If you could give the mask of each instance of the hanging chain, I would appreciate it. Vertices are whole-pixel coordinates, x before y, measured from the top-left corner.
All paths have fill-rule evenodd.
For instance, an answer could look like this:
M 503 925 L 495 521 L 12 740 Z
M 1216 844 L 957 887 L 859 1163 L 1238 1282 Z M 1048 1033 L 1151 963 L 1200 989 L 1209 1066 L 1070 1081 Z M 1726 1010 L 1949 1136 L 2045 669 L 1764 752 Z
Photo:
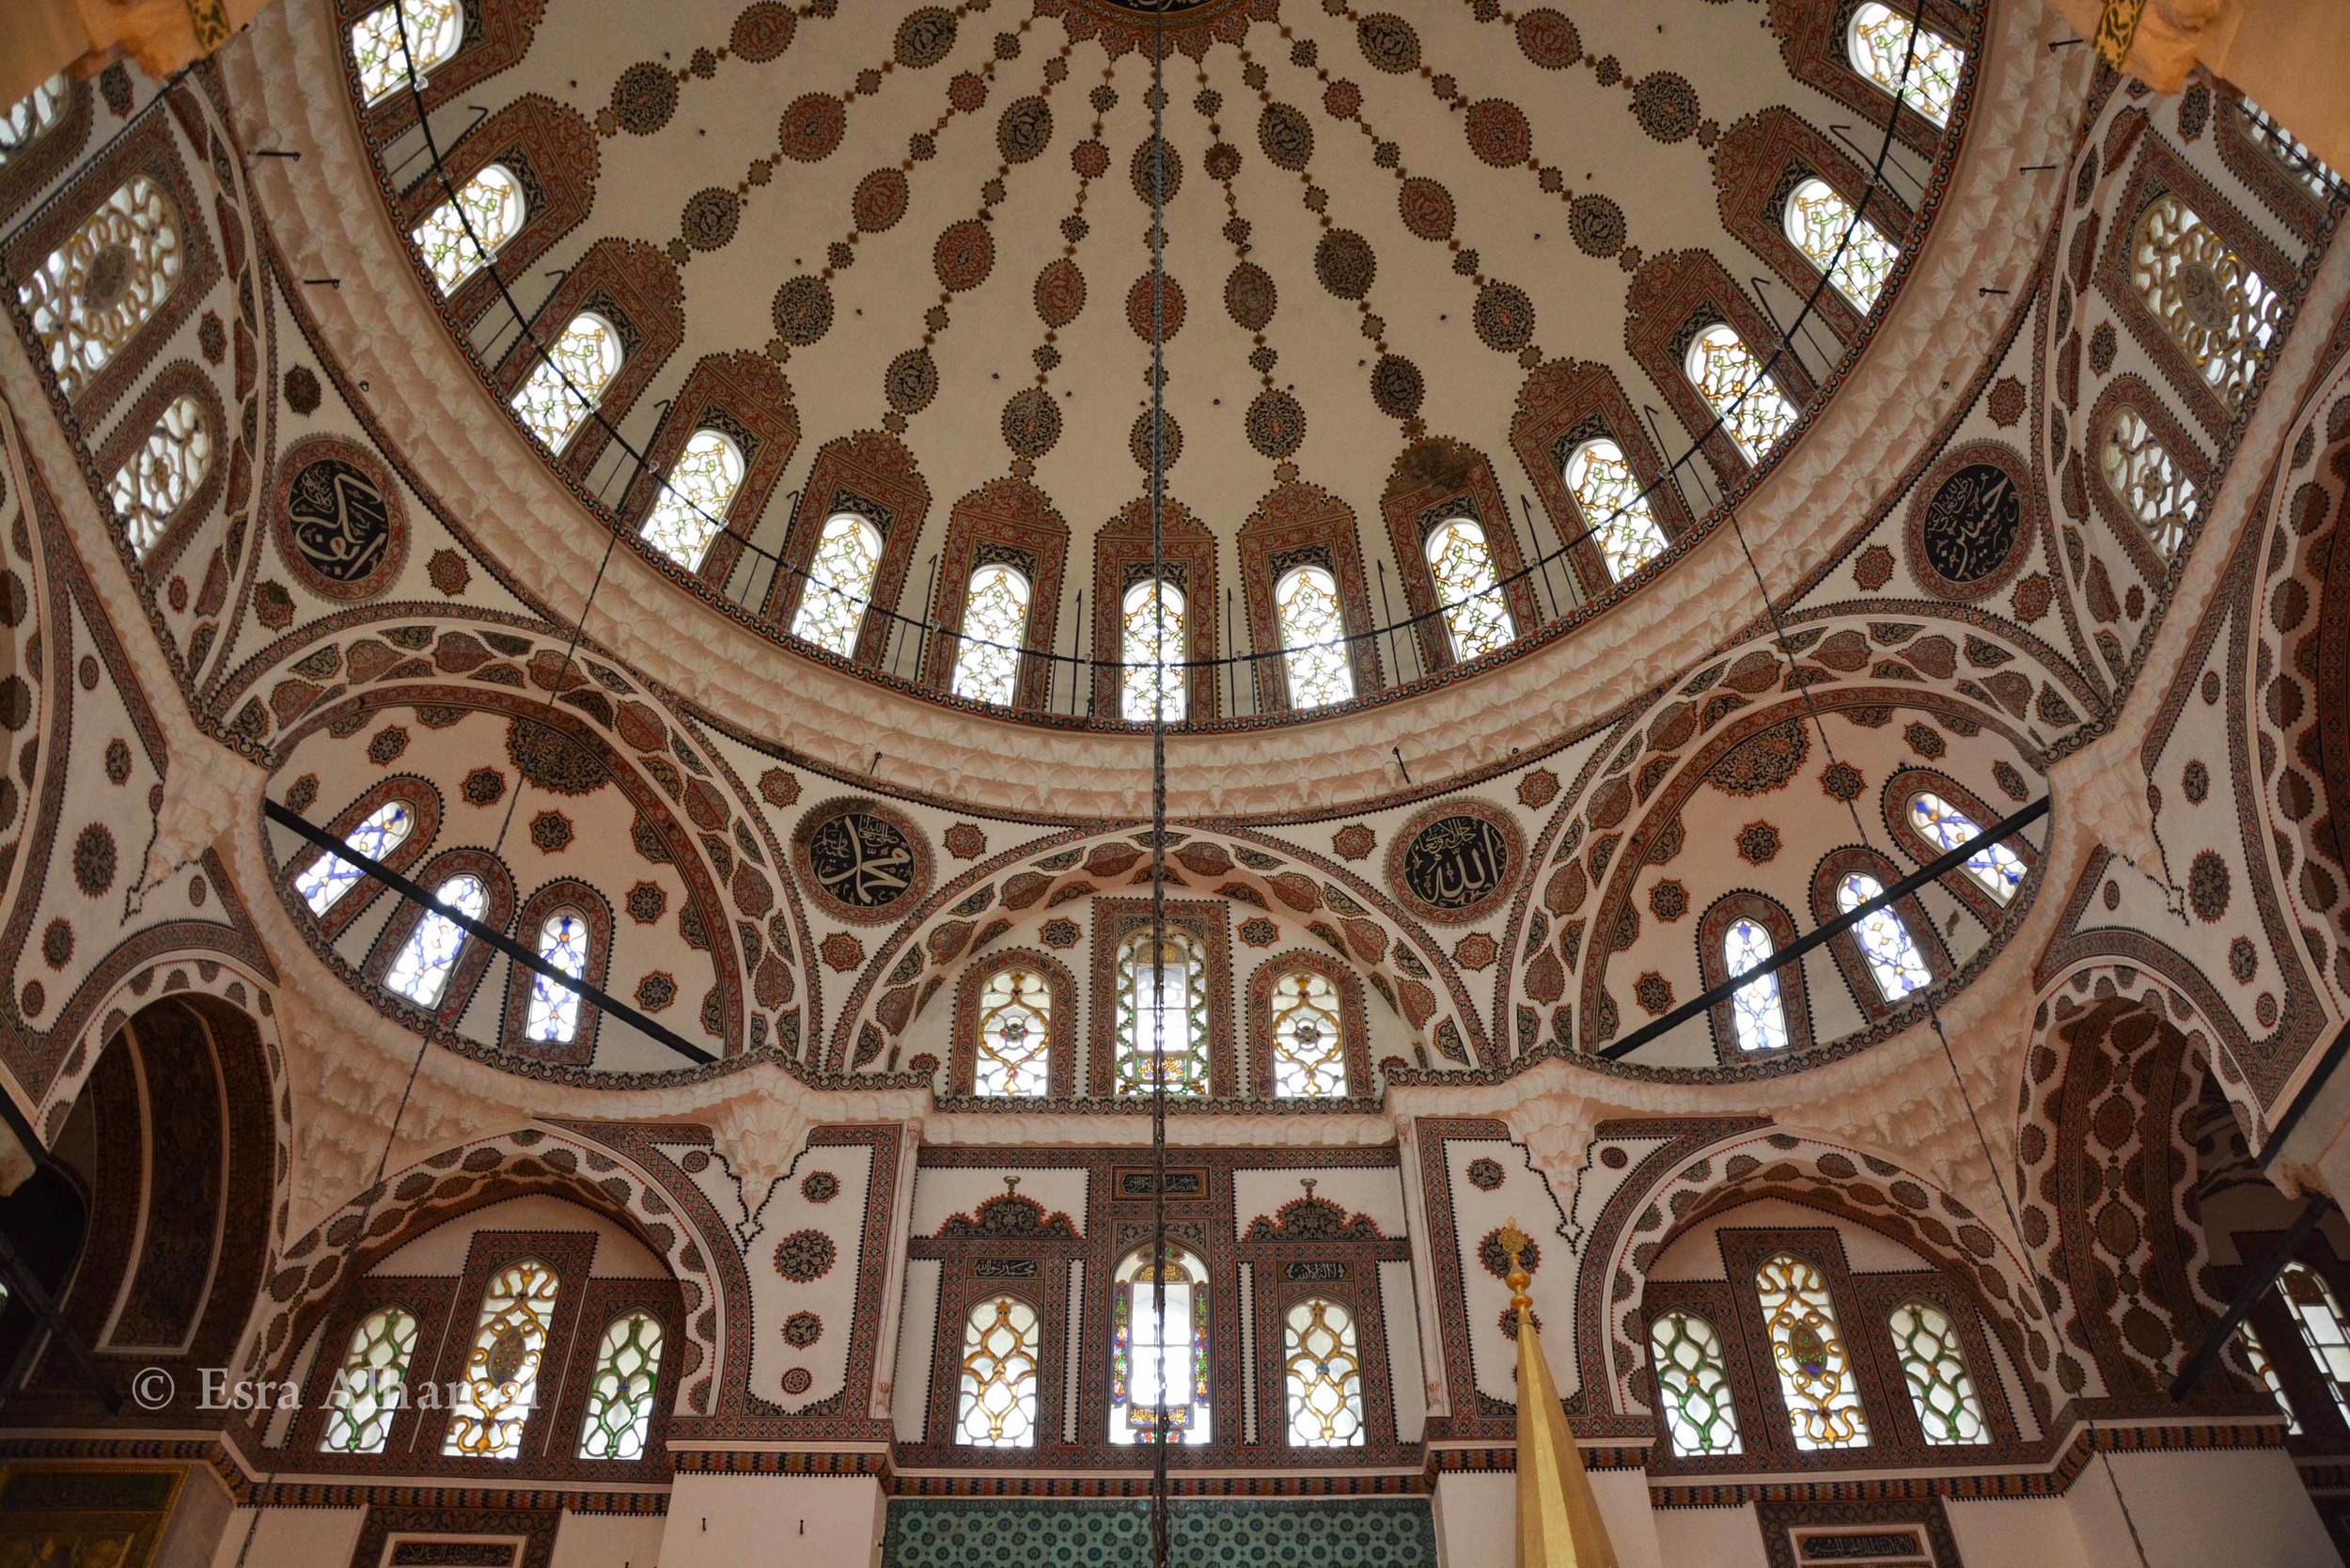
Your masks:
M 1152 322 L 1150 488 L 1153 680 L 1152 683 L 1151 914 L 1153 1052 L 1152 1141 L 1153 1193 L 1152 1273 L 1156 1403 L 1150 1512 L 1152 1568 L 1167 1568 L 1170 1546 L 1167 1444 L 1170 1435 L 1167 1406 L 1166 1283 L 1167 1262 L 1166 1118 L 1167 1062 L 1165 1040 L 1167 772 L 1166 754 L 1166 605 L 1164 516 L 1166 468 L 1164 449 L 1165 318 L 1165 205 L 1164 76 L 1166 12 L 1163 8 L 1154 15 L 1151 99 L 1152 139 Z M 1191 1058 L 1189 983 L 1185 984 L 1184 1055 L 1187 1071 Z M 1183 1340 L 1187 1366 L 1194 1356 L 1188 1323 Z

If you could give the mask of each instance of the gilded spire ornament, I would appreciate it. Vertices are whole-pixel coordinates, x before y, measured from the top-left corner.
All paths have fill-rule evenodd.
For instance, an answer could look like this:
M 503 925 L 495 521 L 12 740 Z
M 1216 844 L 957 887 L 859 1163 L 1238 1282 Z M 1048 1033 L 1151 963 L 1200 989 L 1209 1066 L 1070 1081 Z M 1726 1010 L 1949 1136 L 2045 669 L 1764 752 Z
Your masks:
M 1618 1568 L 1618 1560 L 1544 1358 L 1528 1291 L 1531 1279 L 1521 1260 L 1530 1240 L 1512 1218 L 1496 1236 L 1510 1262 L 1506 1280 L 1516 1317 L 1519 1358 L 1516 1446 L 1518 1568 Z

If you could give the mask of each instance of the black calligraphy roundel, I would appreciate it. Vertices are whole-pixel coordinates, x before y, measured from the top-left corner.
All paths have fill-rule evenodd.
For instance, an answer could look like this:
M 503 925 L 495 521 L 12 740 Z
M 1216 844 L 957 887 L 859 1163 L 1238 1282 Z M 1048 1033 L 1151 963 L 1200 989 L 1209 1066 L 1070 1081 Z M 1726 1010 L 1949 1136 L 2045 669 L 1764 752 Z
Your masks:
M 1471 924 L 1497 907 L 1512 890 L 1524 859 L 1523 838 L 1515 822 L 1507 812 L 1481 801 L 1459 800 L 1429 807 L 1408 821 L 1391 846 L 1387 862 L 1388 880 L 1399 900 L 1423 918 L 1446 924 Z
M 381 463 L 367 449 L 334 436 L 306 437 L 290 447 L 279 463 L 274 510 L 277 544 L 290 571 L 313 592 L 340 602 L 367 599 L 384 590 L 399 573 L 406 550 L 406 528 L 396 486 Z
M 794 866 L 804 887 L 818 906 L 838 918 L 859 923 L 878 923 L 900 917 L 929 890 L 932 867 L 932 853 L 918 827 L 901 812 L 871 799 L 841 798 L 822 804 L 802 820 L 792 838 Z
M 1912 505 L 1907 530 L 1911 562 L 1920 583 L 1940 597 L 1964 600 L 1978 598 L 2003 585 L 2029 554 L 2030 513 L 2026 504 L 2029 492 L 2021 457 L 1999 442 L 1976 442 L 1951 451 L 1935 466 Z

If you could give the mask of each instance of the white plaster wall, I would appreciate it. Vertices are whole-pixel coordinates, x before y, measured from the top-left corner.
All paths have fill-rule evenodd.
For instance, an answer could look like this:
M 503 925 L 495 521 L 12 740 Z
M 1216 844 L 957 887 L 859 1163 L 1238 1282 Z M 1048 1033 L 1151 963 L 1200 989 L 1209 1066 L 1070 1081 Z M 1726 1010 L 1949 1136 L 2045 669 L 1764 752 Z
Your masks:
M 601 1514 L 565 1514 L 560 1522 L 550 1568 L 656 1568 L 667 1520 L 660 1515 Z
M 212 1561 L 233 1508 L 231 1497 L 216 1473 L 208 1465 L 195 1465 L 188 1469 L 179 1499 L 159 1544 L 152 1568 L 202 1568 Z
M 921 1441 L 931 1387 L 936 1321 L 940 1303 L 942 1263 L 940 1260 L 909 1260 L 906 1265 L 904 1294 L 892 1391 L 892 1413 L 895 1432 L 901 1442 Z
M 2063 1497 L 1952 1500 L 1946 1503 L 1946 1512 L 1959 1553 L 1967 1568 L 2077 1568 L 2085 1561 L 2070 1500 Z
M 1677 1568 L 1768 1568 L 1758 1520 L 1752 1506 L 1743 1504 L 1731 1508 L 1673 1508 L 1655 1511 L 1655 1529 L 1664 1559 Z
M 2112 1469 L 2143 1545 L 2147 1568 L 2340 1568 L 2341 1560 L 2287 1454 L 2279 1449 L 2111 1455 Z M 2138 1568 L 2138 1557 L 2102 1462 L 2092 1462 L 2067 1495 L 2087 1568 Z
M 1445 1568 L 1517 1568 L 1515 1528 L 1517 1477 L 1513 1471 L 1444 1474 L 1437 1478 L 1434 1507 L 1440 1558 Z M 1661 1568 L 1669 1560 L 1675 1568 L 1709 1568 L 1706 1564 L 1667 1557 L 1659 1538 L 1659 1514 L 1651 1506 L 1644 1470 L 1612 1470 L 1592 1472 L 1590 1479 L 1621 1568 Z
M 659 1568 L 745 1568 L 752 1564 L 807 1564 L 813 1568 L 872 1568 L 879 1560 L 885 1504 L 878 1482 L 870 1477 L 737 1476 L 681 1475 L 676 1480 L 659 1555 Z
M 319 1568 L 350 1563 L 364 1522 L 364 1509 L 307 1510 L 274 1509 L 263 1512 L 249 1555 L 243 1558 L 244 1568 Z M 253 1519 L 252 1512 L 239 1509 L 230 1516 L 212 1559 L 214 1568 L 237 1568 Z

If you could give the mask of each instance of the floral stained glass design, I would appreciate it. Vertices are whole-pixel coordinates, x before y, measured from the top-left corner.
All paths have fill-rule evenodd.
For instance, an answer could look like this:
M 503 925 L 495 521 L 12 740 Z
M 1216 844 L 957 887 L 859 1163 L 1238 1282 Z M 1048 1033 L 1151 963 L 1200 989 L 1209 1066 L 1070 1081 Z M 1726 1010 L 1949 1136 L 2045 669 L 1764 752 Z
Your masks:
M 1848 1351 L 1841 1339 L 1825 1280 L 1812 1263 L 1786 1253 L 1766 1260 L 1758 1272 L 1756 1286 L 1795 1446 L 1803 1451 L 1866 1447 L 1871 1433 L 1857 1393 Z
M 68 398 L 75 397 L 160 309 L 181 276 L 186 258 L 180 213 L 162 184 L 142 172 L 118 188 L 19 284 L 19 298 L 41 341 L 51 368 Z
M 641 531 L 642 538 L 685 571 L 697 572 L 712 541 L 725 529 L 727 512 L 745 474 L 743 453 L 733 441 L 717 431 L 704 429 L 694 431 L 677 459 Z
M 354 1329 L 343 1363 L 329 1392 L 321 1450 L 337 1453 L 372 1454 L 384 1451 L 392 1421 L 403 1403 L 405 1377 L 419 1335 L 416 1317 L 399 1306 L 384 1306 L 369 1313 Z
M 2339 1303 L 2329 1283 L 2308 1265 L 2296 1262 L 2287 1264 L 2278 1279 L 2281 1296 L 2344 1421 L 2350 1424 L 2350 1339 Z
M 2272 1359 L 2252 1325 L 2248 1322 L 2239 1325 L 2234 1337 L 2237 1347 L 2253 1372 L 2264 1384 L 2285 1419 L 2287 1432 L 2292 1435 L 2303 1435 L 2304 1430 L 2284 1389 Z
M 973 1090 L 977 1095 L 995 1097 L 1042 1097 L 1049 1091 L 1051 988 L 1042 976 L 1030 969 L 1015 968 L 1001 969 L 988 979 L 979 997 Z
M 577 1035 L 581 1003 L 581 995 L 541 975 L 534 974 L 525 1029 L 525 1039 L 540 1043 L 568 1043 Z M 540 928 L 537 955 L 575 980 L 585 976 L 588 956 L 589 929 L 584 917 L 574 910 L 561 910 L 548 917 Z
M 1202 964 L 1191 935 L 1169 929 L 1156 963 L 1152 960 L 1149 932 L 1130 937 L 1120 949 L 1117 967 L 1116 1070 L 1119 1093 L 1152 1095 L 1163 1083 L 1167 1095 L 1205 1095 L 1209 1090 L 1207 996 Z
M 1186 1254 L 1169 1247 L 1161 1282 L 1146 1250 L 1130 1254 L 1116 1272 L 1112 1331 L 1110 1441 L 1121 1445 L 1152 1442 L 1160 1430 L 1161 1401 L 1169 1442 L 1198 1445 L 1209 1440 L 1208 1300 L 1204 1269 Z M 1164 1319 L 1157 1310 L 1161 1284 L 1164 1288 Z
M 1989 1442 L 1990 1435 L 1955 1326 L 1946 1313 L 1926 1302 L 1911 1301 L 1894 1309 L 1888 1320 L 1910 1396 L 1929 1445 L 1960 1446 Z
M 592 313 L 582 313 L 550 344 L 510 402 L 528 431 L 552 452 L 560 453 L 582 425 L 621 365 L 622 351 L 618 334 L 609 321 Z
M 400 5 L 387 4 L 363 17 L 352 29 L 352 48 L 364 102 L 373 104 L 408 82 L 411 62 L 422 86 L 432 70 L 454 55 L 463 38 L 463 14 L 457 0 L 402 0 Z M 400 36 L 404 20 L 407 49 L 402 49 Z
M 1748 463 L 1759 463 L 1794 424 L 1796 413 L 1733 329 L 1719 321 L 1700 331 L 1691 343 L 1684 368 L 1691 382 L 1720 418 L 1724 429 Z
M 2107 414 L 2098 447 L 2099 468 L 2104 481 L 2166 559 L 2175 557 L 2184 541 L 2198 497 L 2197 488 L 2178 460 L 2137 409 L 2122 404 Z
M 415 811 L 405 801 L 394 800 L 382 805 L 346 837 L 345 843 L 358 854 L 383 862 L 407 839 L 415 823 Z M 321 854 L 294 879 L 293 887 L 316 917 L 325 915 L 365 874 L 359 867 L 332 854 Z
M 1592 542 L 1597 546 L 1614 581 L 1623 580 L 1664 551 L 1668 542 L 1645 493 L 1620 445 L 1603 436 L 1584 443 L 1570 455 L 1563 473 L 1566 485 L 1574 497 Z
M 965 1322 L 955 1439 L 961 1445 L 989 1448 L 1030 1448 L 1036 1443 L 1039 1320 L 1034 1307 L 1016 1297 L 1001 1296 L 975 1305 Z
M 951 694 L 966 700 L 1009 707 L 1014 699 L 1021 650 L 1032 592 L 1028 579 L 1010 565 L 990 562 L 974 572 L 967 590 L 962 631 L 952 676 Z
M 134 556 L 144 558 L 209 474 L 214 454 L 214 439 L 202 404 L 194 395 L 180 394 L 166 406 L 138 449 L 118 470 L 110 485 L 109 499 Z
M 445 297 L 470 277 L 521 228 L 526 215 L 526 202 L 521 184 L 502 164 L 488 165 L 458 189 L 454 197 L 432 210 L 411 235 L 437 288 Z
M 1979 836 L 1982 830 L 1972 819 L 1937 794 L 1927 791 L 1912 796 L 1907 808 L 1910 824 L 1935 847 L 1947 854 Z M 2002 904 L 2011 901 L 2028 870 L 2023 859 L 2005 844 L 1996 842 L 1983 846 L 1966 861 L 1964 870 Z
M 1340 995 L 1330 979 L 1315 970 L 1299 969 L 1281 975 L 1274 985 L 1271 1011 L 1273 1025 L 1273 1082 L 1277 1099 L 1340 1097 L 1347 1092 L 1344 1044 Z
M 650 1314 L 638 1310 L 615 1319 L 607 1327 L 601 1340 L 578 1450 L 580 1458 L 629 1461 L 643 1458 L 654 1408 L 654 1397 L 664 1343 L 663 1327 Z
M 837 513 L 826 520 L 811 560 L 792 627 L 793 635 L 842 658 L 853 657 L 881 560 L 882 537 L 871 524 L 850 513 Z
M 422 1007 L 431 1008 L 439 1001 L 469 936 L 464 929 L 437 909 L 426 911 L 386 975 L 386 987 Z M 434 897 L 441 903 L 478 921 L 487 907 L 487 890 L 478 877 L 462 873 L 443 881 Z
M 61 73 L 47 80 L 0 116 L 0 167 L 53 126 L 61 117 L 69 89 L 67 78 Z
M 1966 56 L 1956 45 L 1931 30 L 1919 30 L 1911 19 L 1874 0 L 1867 0 L 1854 13 L 1847 39 L 1848 56 L 1856 71 L 1888 92 L 1897 96 L 1937 126 L 1946 125 L 1954 103 Z
M 1337 1448 L 1361 1446 L 1366 1440 L 1356 1330 L 1352 1314 L 1340 1304 L 1317 1298 L 1298 1302 L 1289 1309 L 1284 1318 L 1284 1358 L 1290 1445 L 1300 1448 Z
M 462 1381 L 458 1383 L 442 1452 L 445 1456 L 511 1459 L 520 1455 L 523 1434 L 535 1403 L 540 1372 L 558 1288 L 557 1277 L 548 1264 L 532 1258 L 508 1264 L 488 1284 Z
M 1355 693 L 1336 583 L 1331 573 L 1320 566 L 1304 566 L 1286 572 L 1276 587 L 1275 599 L 1291 708 L 1303 710 L 1350 700 Z
M 1650 1336 L 1653 1366 L 1673 1451 L 1684 1457 L 1740 1453 L 1741 1439 L 1719 1334 L 1705 1318 L 1677 1311 L 1665 1314 L 1651 1325 Z
M 1741 1051 L 1757 1051 L 1784 1048 L 1791 1041 L 1778 972 L 1773 969 L 1733 992 L 1731 1007 L 1734 1037 Z M 1770 933 L 1757 921 L 1742 917 L 1732 922 L 1724 934 L 1724 962 L 1729 978 L 1736 979 L 1766 962 L 1776 951 Z
M 1798 184 L 1786 199 L 1783 224 L 1788 237 L 1854 306 L 1864 313 L 1872 308 L 1902 254 L 1871 221 L 1858 216 L 1847 201 L 1824 181 L 1814 177 Z
M 1931 983 L 1932 975 L 1905 923 L 1891 906 L 1873 910 L 1852 928 L 1885 1001 L 1897 1001 Z M 1836 890 L 1840 912 L 1848 913 L 1883 895 L 1885 886 L 1874 877 L 1864 872 L 1851 872 L 1841 880 Z
M 1170 583 L 1146 579 L 1128 589 L 1121 605 L 1121 717 L 1132 723 L 1150 723 L 1155 709 L 1166 724 L 1183 723 L 1186 710 L 1184 658 L 1185 598 L 1181 588 Z
M 2279 327 L 2283 300 L 2261 274 L 2176 195 L 2166 192 L 2148 204 L 2138 219 L 2130 255 L 2132 286 L 2181 352 L 2192 362 L 2209 389 L 2231 413 L 2238 409 Z
M 1424 549 L 1432 572 L 1439 611 L 1447 629 L 1454 659 L 1467 661 L 1508 645 L 1517 636 L 1513 619 L 1497 584 L 1486 533 L 1473 518 L 1456 517 L 1439 524 L 1428 536 Z

